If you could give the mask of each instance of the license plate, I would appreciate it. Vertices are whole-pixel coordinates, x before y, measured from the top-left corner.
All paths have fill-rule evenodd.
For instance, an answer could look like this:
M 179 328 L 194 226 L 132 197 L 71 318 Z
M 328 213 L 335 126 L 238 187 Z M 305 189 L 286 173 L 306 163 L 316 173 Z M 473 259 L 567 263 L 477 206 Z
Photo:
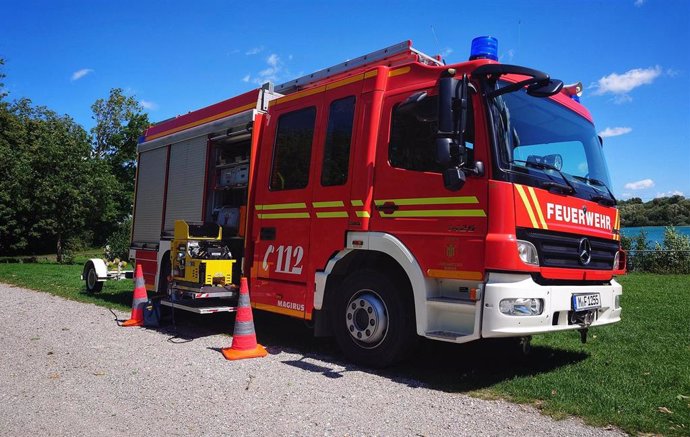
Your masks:
M 572 296 L 572 306 L 574 311 L 580 311 L 597 308 L 601 308 L 600 296 L 597 292 L 593 294 L 578 294 Z

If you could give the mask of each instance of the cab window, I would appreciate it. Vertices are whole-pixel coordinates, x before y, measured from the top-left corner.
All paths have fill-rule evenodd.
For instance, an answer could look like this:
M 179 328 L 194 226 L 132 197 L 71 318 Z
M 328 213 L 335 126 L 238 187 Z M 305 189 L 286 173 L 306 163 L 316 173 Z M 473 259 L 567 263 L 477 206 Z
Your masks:
M 342 185 L 346 183 L 348 176 L 350 150 L 353 126 L 355 103 L 355 96 L 350 96 L 345 98 L 333 101 L 330 106 L 328 124 L 323 157 L 321 180 L 322 186 L 333 186 Z
M 316 107 L 310 107 L 282 115 L 279 119 L 274 146 L 272 169 L 270 181 L 270 191 L 276 191 L 305 188 L 308 184 L 311 153 L 316 113 Z

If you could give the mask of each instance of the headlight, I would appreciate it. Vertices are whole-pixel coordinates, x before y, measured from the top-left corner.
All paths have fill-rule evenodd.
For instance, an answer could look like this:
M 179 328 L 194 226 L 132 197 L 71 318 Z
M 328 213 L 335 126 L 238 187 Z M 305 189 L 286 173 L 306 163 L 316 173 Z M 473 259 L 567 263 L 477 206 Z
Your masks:
M 535 298 L 513 298 L 509 299 L 504 299 L 500 301 L 499 306 L 500 312 L 507 315 L 520 316 L 533 316 L 540 315 L 543 311 L 543 300 Z
M 619 269 L 620 253 L 620 251 L 617 251 L 615 254 L 612 267 L 614 270 Z
M 520 258 L 524 263 L 539 266 L 539 260 L 536 248 L 533 244 L 527 241 L 517 240 L 517 246 L 518 254 Z
M 619 309 L 620 307 L 620 296 L 622 295 L 618 294 L 620 295 L 616 295 L 614 301 L 614 307 L 615 309 Z

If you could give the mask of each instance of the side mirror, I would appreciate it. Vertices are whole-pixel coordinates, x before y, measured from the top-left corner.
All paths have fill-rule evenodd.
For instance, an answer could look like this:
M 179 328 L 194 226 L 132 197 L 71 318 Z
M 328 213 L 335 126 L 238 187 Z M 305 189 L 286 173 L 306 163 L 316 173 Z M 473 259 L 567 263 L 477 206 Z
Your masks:
M 461 168 L 457 167 L 452 167 L 447 169 L 443 173 L 443 179 L 445 188 L 451 191 L 456 191 L 460 190 L 463 186 L 466 180 L 466 176 L 464 172 Z
M 411 95 L 398 106 L 398 111 L 406 114 L 412 110 L 427 97 L 427 92 L 417 92 Z
M 553 79 L 549 79 L 548 82 L 542 83 L 536 83 L 528 86 L 526 91 L 530 96 L 539 97 L 548 97 L 556 94 L 561 91 L 564 85 L 561 80 Z

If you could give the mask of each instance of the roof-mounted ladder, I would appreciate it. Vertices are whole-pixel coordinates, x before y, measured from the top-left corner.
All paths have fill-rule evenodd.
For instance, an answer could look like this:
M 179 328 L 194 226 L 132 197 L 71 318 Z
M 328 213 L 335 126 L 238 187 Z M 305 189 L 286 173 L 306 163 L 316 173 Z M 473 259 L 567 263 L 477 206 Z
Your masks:
M 352 69 L 365 66 L 384 63 L 395 59 L 405 55 L 416 56 L 418 61 L 430 65 L 443 65 L 441 60 L 425 54 L 417 50 L 412 47 L 412 42 L 408 40 L 347 61 L 302 77 L 275 86 L 274 91 L 281 94 L 289 94 L 316 82 L 339 74 Z

